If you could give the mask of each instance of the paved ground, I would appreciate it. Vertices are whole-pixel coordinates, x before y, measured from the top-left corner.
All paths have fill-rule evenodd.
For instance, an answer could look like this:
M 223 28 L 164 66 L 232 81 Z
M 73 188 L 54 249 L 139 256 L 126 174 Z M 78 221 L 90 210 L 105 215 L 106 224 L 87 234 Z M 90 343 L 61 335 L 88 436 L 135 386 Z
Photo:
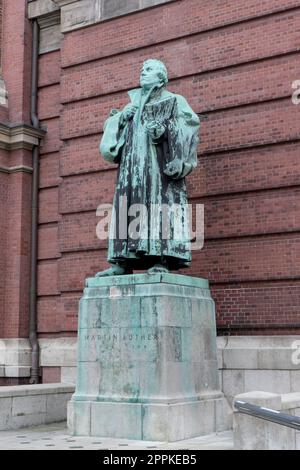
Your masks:
M 0 431 L 0 450 L 105 450 L 126 450 L 149 449 L 180 450 L 184 449 L 189 450 L 228 450 L 233 449 L 232 432 L 225 432 L 208 436 L 172 443 L 137 441 L 132 441 L 121 439 L 99 438 L 73 437 L 69 436 L 65 423 L 52 425 L 42 426 L 27 428 L 15 431 Z

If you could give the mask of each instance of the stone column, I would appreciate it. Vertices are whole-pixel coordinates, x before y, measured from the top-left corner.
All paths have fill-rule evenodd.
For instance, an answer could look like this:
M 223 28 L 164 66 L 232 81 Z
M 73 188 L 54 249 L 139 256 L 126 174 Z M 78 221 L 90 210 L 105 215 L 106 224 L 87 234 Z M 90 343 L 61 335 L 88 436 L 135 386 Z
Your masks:
M 87 435 L 163 441 L 174 441 L 211 433 L 228 428 L 227 404 L 219 388 L 216 344 L 215 311 L 207 280 L 172 274 L 141 274 L 106 278 L 92 278 L 87 280 L 87 286 L 80 304 L 77 387 L 69 407 L 69 428 L 74 435 Z

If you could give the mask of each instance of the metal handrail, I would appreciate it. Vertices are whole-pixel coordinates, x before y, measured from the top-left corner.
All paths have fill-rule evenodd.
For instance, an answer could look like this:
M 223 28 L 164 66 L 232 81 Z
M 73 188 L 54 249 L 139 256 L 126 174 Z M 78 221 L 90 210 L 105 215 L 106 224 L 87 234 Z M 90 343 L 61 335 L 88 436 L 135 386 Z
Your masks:
M 286 427 L 293 428 L 300 432 L 300 418 L 295 416 L 284 413 L 274 410 L 259 406 L 250 404 L 239 400 L 234 402 L 234 407 L 241 413 L 249 415 L 258 418 L 271 422 L 282 425 Z

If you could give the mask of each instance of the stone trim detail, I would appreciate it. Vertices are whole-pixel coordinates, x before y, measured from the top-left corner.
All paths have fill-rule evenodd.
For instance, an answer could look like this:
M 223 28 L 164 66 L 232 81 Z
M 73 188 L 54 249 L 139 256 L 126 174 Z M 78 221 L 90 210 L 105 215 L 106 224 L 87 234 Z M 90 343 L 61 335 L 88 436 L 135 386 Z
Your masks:
M 219 369 L 223 392 L 230 400 L 236 395 L 260 387 L 274 393 L 280 387 L 279 393 L 287 393 L 300 391 L 300 364 L 293 364 L 291 358 L 296 346 L 300 341 L 300 336 L 239 336 L 235 337 L 217 337 Z M 65 337 L 63 338 L 40 338 L 39 343 L 41 351 L 40 360 L 40 367 L 61 367 L 61 382 L 74 384 L 76 380 L 77 350 L 77 337 Z M 31 349 L 28 339 L 0 339 L 0 377 L 29 377 L 31 364 Z
M 61 8 L 61 29 L 62 33 L 65 33 L 71 31 L 90 25 L 97 23 L 103 20 L 102 11 L 102 0 L 78 0 L 80 1 L 73 2 L 66 5 Z
M 60 7 L 64 6 L 68 4 L 78 2 L 78 0 L 54 0 L 52 1 Z
M 33 172 L 33 168 L 31 167 L 24 166 L 6 167 L 1 167 L 0 165 L 0 173 L 4 173 L 9 174 L 22 172 L 31 174 Z
M 58 23 L 46 28 L 40 28 L 40 33 L 39 54 L 44 54 L 50 52 L 57 51 L 55 50 L 60 50 L 61 46 L 61 42 L 63 37 L 61 30 L 60 21 Z M 56 14 L 52 19 L 52 21 L 58 17 Z M 50 21 L 50 17 L 48 20 Z
M 0 339 L 0 377 L 11 378 L 19 378 L 30 377 L 31 365 L 31 347 L 28 339 L 20 339 Z
M 42 338 L 39 340 L 40 350 L 40 365 L 43 367 L 76 367 L 77 361 L 77 337 L 67 337 L 65 338 Z
M 7 92 L 5 83 L 2 77 L 0 77 L 0 106 L 8 107 L 8 92 Z
M 287 393 L 300 391 L 300 364 L 292 364 L 292 358 L 296 345 L 300 350 L 300 335 L 296 336 L 251 336 L 217 337 L 218 355 L 218 364 L 222 391 L 228 399 L 232 400 L 235 395 L 260 388 L 272 392 Z M 41 367 L 61 367 L 61 382 L 76 383 L 77 347 L 77 337 L 66 337 L 64 338 L 43 338 L 39 340 L 41 351 L 41 358 L 40 363 Z
M 20 149 L 32 150 L 34 146 L 38 146 L 40 140 L 44 138 L 46 131 L 38 130 L 28 125 L 23 125 L 9 126 L 4 124 L 0 124 L 0 149 L 2 149 L 10 151 Z
M 39 53 L 41 54 L 54 51 L 60 49 L 62 37 L 61 28 L 61 21 L 60 8 L 53 0 L 36 0 L 30 2 L 28 6 L 28 15 L 29 19 L 38 19 L 40 30 L 40 36 Z
M 300 335 L 291 336 L 291 334 L 286 336 L 237 336 L 233 337 L 219 336 L 217 339 L 219 369 L 254 370 L 299 370 L 300 374 L 300 365 L 293 365 L 291 357 L 296 347 L 296 343 L 300 345 Z M 39 342 L 41 350 L 41 366 L 52 367 L 76 367 L 77 361 L 77 337 L 66 337 L 64 338 L 41 338 Z
M 43 16 L 38 18 L 38 22 L 41 30 L 52 27 L 58 25 L 60 25 L 60 11 L 58 10 L 48 15 Z
M 28 13 L 30 19 L 39 18 L 44 15 L 48 15 L 61 9 L 61 32 L 64 33 L 103 21 L 135 12 L 158 5 L 175 1 L 176 0 L 86 0 L 34 0 L 29 3 L 29 8 Z
M 47 15 L 59 10 L 60 7 L 52 0 L 32 0 L 29 2 L 28 9 L 28 15 L 29 19 L 33 19 L 38 18 L 42 16 Z

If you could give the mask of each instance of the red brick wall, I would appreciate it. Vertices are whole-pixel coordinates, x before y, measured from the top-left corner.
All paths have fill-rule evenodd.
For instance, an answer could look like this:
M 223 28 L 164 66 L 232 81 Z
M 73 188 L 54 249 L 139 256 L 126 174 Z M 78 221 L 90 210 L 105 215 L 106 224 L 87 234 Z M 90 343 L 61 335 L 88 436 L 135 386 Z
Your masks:
M 8 152 L 0 150 L 0 165 L 2 169 L 0 173 L 0 283 L 0 337 L 9 338 L 24 338 L 28 337 L 30 245 L 31 189 L 31 173 L 19 172 L 4 173 L 2 168 L 23 167 L 32 167 L 32 153 L 27 150 L 15 150 Z M 0 106 L 0 122 L 11 125 L 20 124 L 30 124 L 30 94 L 31 72 L 31 25 L 27 18 L 27 3 L 23 0 L 3 0 L 0 5 L 3 10 L 3 35 L 1 43 L 2 59 L 2 73 L 8 93 L 8 108 Z
M 2 337 L 5 317 L 5 292 L 4 288 L 5 284 L 6 255 L 6 243 L 7 239 L 6 235 L 7 231 L 6 226 L 7 194 L 7 182 L 8 176 L 5 172 L 0 172 L 0 284 L 2 287 L 0 290 L 0 337 Z M 2 74 L 2 49 L 3 43 L 2 39 L 3 23 L 3 0 L 0 0 L 0 77 Z M 7 167 L 7 152 L 3 150 L 0 150 L 0 167 Z M 5 109 L 0 106 L 0 117 L 1 121 L 7 115 Z
M 0 0 L 0 71 L 2 67 L 2 46 L 3 38 L 2 40 L 3 24 L 3 0 Z
M 202 0 L 179 1 L 105 22 L 65 34 L 61 51 L 42 55 L 40 59 L 39 111 L 43 124 L 48 125 L 48 134 L 42 151 L 41 168 L 39 251 L 39 332 L 43 335 L 63 335 L 76 331 L 78 300 L 82 292 L 85 277 L 106 266 L 106 246 L 97 240 L 95 233 L 97 220 L 95 212 L 100 202 L 112 202 L 116 170 L 99 157 L 98 147 L 104 121 L 110 109 L 126 104 L 128 89 L 138 86 L 140 64 L 145 58 L 156 57 L 166 61 L 170 77 L 169 89 L 185 96 L 197 112 L 206 114 L 208 119 L 202 123 L 198 168 L 189 179 L 189 193 L 192 200 L 204 203 L 206 238 L 204 250 L 195 254 L 190 274 L 209 278 L 216 303 L 219 331 L 256 334 L 289 333 L 300 328 L 300 219 L 299 186 L 300 177 L 299 138 L 300 107 L 291 103 L 292 82 L 299 78 L 299 59 L 300 0 L 241 0 L 237 2 Z
M 11 123 L 20 123 L 24 122 L 30 125 L 30 105 L 31 83 L 31 36 L 32 30 L 30 21 L 27 18 L 27 2 L 23 0 L 3 0 L 3 32 L 2 63 L 3 75 L 8 93 L 9 99 L 9 119 Z
M 5 338 L 28 338 L 29 320 L 30 256 L 30 241 L 31 231 L 30 218 L 31 196 L 31 175 L 27 173 L 19 173 L 11 173 L 8 180 L 7 203 L 7 240 L 5 284 L 5 318 L 3 334 Z
M 0 284 L 2 287 L 0 290 L 0 338 L 3 337 L 3 331 L 5 316 L 4 318 L 5 312 L 4 308 L 5 306 L 5 292 L 4 288 L 5 284 L 6 253 L 6 244 L 7 240 L 6 235 L 6 219 L 7 197 L 7 181 L 8 175 L 0 172 L 0 217 L 1 225 L 0 248 Z M 0 151 L 0 161 L 4 160 L 3 159 L 1 154 L 6 152 Z

